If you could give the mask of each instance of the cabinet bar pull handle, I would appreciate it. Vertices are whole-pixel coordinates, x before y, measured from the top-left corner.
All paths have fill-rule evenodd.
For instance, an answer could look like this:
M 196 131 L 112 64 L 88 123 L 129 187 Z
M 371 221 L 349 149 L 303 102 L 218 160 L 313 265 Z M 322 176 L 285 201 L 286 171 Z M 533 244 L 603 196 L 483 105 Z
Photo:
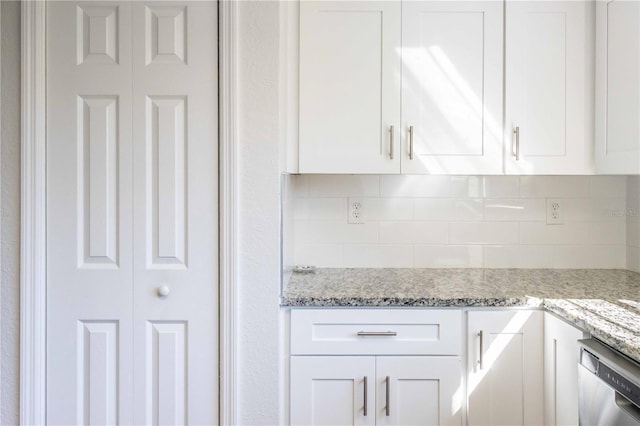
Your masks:
M 479 340 L 479 361 L 478 359 L 479 369 L 482 370 L 483 368 L 483 340 L 484 342 L 483 336 L 483 332 L 482 330 L 478 332 Z
M 414 133 L 413 126 L 410 126 L 409 129 L 409 159 L 412 160 L 413 160 L 414 156 Z
M 519 126 L 515 126 L 513 132 L 515 136 L 515 155 L 516 161 L 519 161 L 520 153 L 520 130 Z
M 392 124 L 389 129 L 390 135 L 390 148 L 389 157 L 392 161 L 394 157 L 394 127 Z
M 386 381 L 386 405 L 385 409 L 386 413 L 386 416 L 390 416 L 390 377 L 386 375 L 385 383 Z
M 393 331 L 382 331 L 376 332 L 358 331 L 356 335 L 361 337 L 374 336 L 397 336 L 397 332 Z
M 368 377 L 366 376 L 364 376 L 364 400 L 363 415 L 366 416 L 367 416 L 367 409 L 368 391 L 367 389 L 368 385 Z

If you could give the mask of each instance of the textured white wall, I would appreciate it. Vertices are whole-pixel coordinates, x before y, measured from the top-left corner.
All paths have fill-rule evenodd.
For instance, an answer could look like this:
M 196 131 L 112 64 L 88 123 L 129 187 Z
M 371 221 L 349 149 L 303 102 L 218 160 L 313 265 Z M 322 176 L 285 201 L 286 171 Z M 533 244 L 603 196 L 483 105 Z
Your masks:
M 19 262 L 20 212 L 20 25 L 20 3 L 15 1 L 1 1 L 0 5 L 1 9 L 1 48 L 2 56 L 1 67 L 1 105 L 0 110 L 2 114 L 1 145 L 1 210 L 0 255 L 1 263 L 0 329 L 1 346 L 0 360 L 1 374 L 0 389 L 0 424 L 5 425 L 18 424 L 19 412 Z
M 239 381 L 238 386 L 239 422 L 244 425 L 268 425 L 281 424 L 281 383 L 279 286 L 280 282 L 280 170 L 281 166 L 280 145 L 281 138 L 279 57 L 280 33 L 279 27 L 280 3 L 272 1 L 238 1 L 239 99 L 238 124 L 239 182 L 239 346 L 238 359 Z

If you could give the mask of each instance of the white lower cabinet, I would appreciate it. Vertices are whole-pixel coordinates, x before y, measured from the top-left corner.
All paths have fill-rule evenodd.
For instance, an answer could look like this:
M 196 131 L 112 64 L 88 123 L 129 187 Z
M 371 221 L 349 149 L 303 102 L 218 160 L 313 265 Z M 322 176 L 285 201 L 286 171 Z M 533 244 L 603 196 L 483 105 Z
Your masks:
M 462 397 L 462 367 L 460 357 L 402 356 L 359 357 L 343 356 L 321 356 L 317 357 L 293 356 L 291 360 L 291 425 L 461 425 Z
M 543 425 L 543 311 L 504 310 L 502 311 L 468 311 L 468 354 L 467 379 L 468 425 Z
M 579 353 L 577 341 L 584 337 L 583 332 L 548 313 L 544 313 L 544 403 L 545 425 L 550 426 L 578 425 L 578 369 Z
M 291 358 L 291 386 L 290 384 L 291 425 L 375 425 L 375 357 L 360 357 L 326 356 L 315 357 L 295 356 Z
M 458 357 L 442 357 L 423 356 L 419 357 L 376 357 L 376 425 L 461 425 L 462 417 L 462 360 Z
M 296 425 L 462 425 L 465 416 L 469 425 L 578 425 L 577 392 L 577 341 L 585 336 L 580 330 L 540 310 L 505 309 L 499 310 L 423 309 L 295 309 L 291 311 L 290 404 L 290 424 Z M 467 338 L 466 373 L 462 370 L 463 315 L 466 319 Z
M 290 423 L 296 425 L 462 425 L 464 396 L 461 352 L 462 334 L 462 311 L 458 309 L 294 309 L 291 313 L 290 402 Z

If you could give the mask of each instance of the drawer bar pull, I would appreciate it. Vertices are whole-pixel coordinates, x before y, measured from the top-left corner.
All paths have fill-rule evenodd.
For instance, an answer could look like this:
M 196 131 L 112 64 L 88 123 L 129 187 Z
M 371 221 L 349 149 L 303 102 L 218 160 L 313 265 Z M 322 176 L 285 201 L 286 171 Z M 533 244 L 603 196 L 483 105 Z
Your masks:
M 368 377 L 366 376 L 364 376 L 364 384 L 363 382 L 364 390 L 364 400 L 363 415 L 366 416 L 367 416 L 367 410 L 368 390 L 367 391 L 368 384 Z
M 397 336 L 397 332 L 393 331 L 385 331 L 375 332 L 359 331 L 358 333 L 357 331 L 357 336 L 363 337 L 376 336 Z

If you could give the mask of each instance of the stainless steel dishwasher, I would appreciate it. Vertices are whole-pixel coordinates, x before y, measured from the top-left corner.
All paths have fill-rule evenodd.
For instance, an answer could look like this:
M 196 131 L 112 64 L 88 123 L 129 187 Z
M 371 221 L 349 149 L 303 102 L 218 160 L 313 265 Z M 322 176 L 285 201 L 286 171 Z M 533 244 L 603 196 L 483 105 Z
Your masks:
M 640 365 L 594 339 L 579 340 L 580 359 L 578 368 L 579 394 L 579 425 L 584 426 L 611 425 L 611 426 L 640 425 Z

